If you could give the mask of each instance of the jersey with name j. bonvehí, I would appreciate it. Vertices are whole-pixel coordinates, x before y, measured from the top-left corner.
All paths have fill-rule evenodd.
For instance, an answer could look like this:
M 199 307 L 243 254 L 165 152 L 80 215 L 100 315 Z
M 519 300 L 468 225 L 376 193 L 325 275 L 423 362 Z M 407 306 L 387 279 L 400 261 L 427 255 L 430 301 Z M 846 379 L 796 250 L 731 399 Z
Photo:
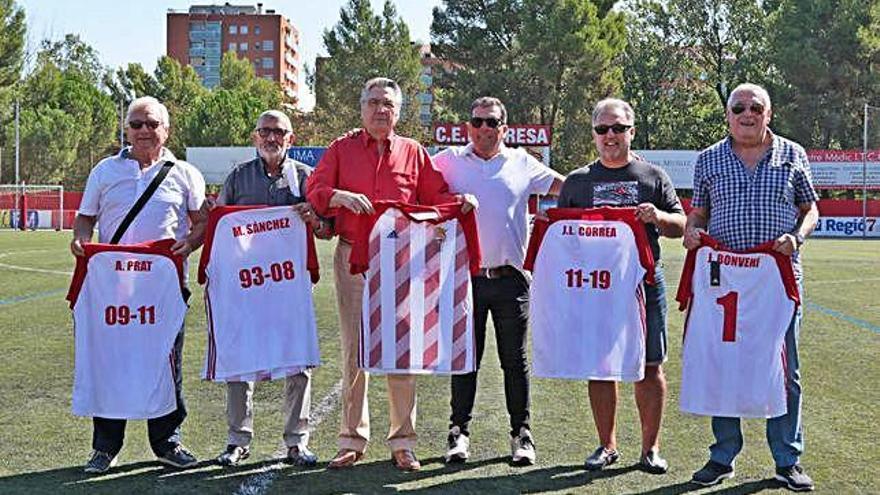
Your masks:
M 791 258 L 773 250 L 771 241 L 746 251 L 730 251 L 708 235 L 703 234 L 701 247 L 688 251 L 677 296 L 682 309 L 687 308 L 682 356 L 682 377 L 680 404 L 682 411 L 699 415 L 768 418 L 784 415 L 787 411 L 785 372 L 785 335 L 795 315 L 800 299 Z
M 172 239 L 132 245 L 83 244 L 84 256 L 79 257 L 67 297 L 73 313 L 75 341 L 75 360 L 72 412 L 76 415 L 120 419 L 146 419 L 159 417 L 174 411 L 177 406 L 174 384 L 173 344 L 182 327 L 187 307 L 182 294 L 183 265 L 181 258 L 171 254 Z
M 205 285 L 205 302 L 208 324 L 208 340 L 203 378 L 215 381 L 256 381 L 274 379 L 296 374 L 320 364 L 316 321 L 312 297 L 312 283 L 318 281 L 318 264 L 312 235 L 308 227 L 290 206 L 267 207 L 258 205 L 215 207 L 209 214 L 205 243 L 199 265 L 199 282 Z
M 604 207 L 591 209 L 559 208 L 547 210 L 548 219 L 537 219 L 529 247 L 525 267 L 533 273 L 530 295 L 529 321 L 532 332 L 534 375 L 542 377 L 588 380 L 639 381 L 644 377 L 646 328 L 643 280 L 653 283 L 654 259 L 644 226 L 635 218 L 635 209 Z
M 362 304 L 362 327 L 359 355 L 359 367 L 372 372 L 410 374 L 461 374 L 475 371 L 475 356 L 471 275 L 480 268 L 480 248 L 473 211 L 461 213 L 461 204 L 449 204 L 430 207 L 391 202 L 376 202 L 374 215 L 361 215 L 350 260 L 353 273 L 365 272 L 366 276 Z

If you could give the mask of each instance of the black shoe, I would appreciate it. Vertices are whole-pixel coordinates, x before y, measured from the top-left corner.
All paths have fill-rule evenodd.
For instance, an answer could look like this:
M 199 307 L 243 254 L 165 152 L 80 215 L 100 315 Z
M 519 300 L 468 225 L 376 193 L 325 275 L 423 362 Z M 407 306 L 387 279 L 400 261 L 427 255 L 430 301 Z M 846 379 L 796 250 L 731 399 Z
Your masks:
M 786 467 L 777 467 L 776 472 L 775 479 L 785 484 L 788 489 L 794 491 L 813 491 L 815 487 L 811 478 L 807 475 L 799 464 Z
M 226 450 L 216 458 L 216 462 L 220 465 L 227 466 L 234 466 L 246 459 L 250 456 L 250 452 L 249 447 L 230 444 L 231 445 L 227 445 Z
M 668 462 L 660 456 L 658 450 L 652 450 L 647 453 L 642 455 L 639 461 L 639 467 L 643 470 L 651 474 L 665 474 L 668 470 Z
M 731 478 L 735 475 L 733 466 L 727 466 L 717 462 L 710 460 L 698 471 L 693 474 L 691 481 L 696 484 L 703 486 L 711 486 L 720 483 L 722 480 Z
M 106 473 L 108 470 L 116 465 L 118 459 L 118 455 L 114 456 L 104 452 L 96 450 L 94 450 L 84 468 L 84 473 L 97 474 Z
M 316 455 L 311 452 L 304 446 L 301 447 L 297 446 L 288 447 L 287 455 L 285 461 L 296 466 L 302 466 L 311 467 L 316 465 L 318 460 Z
M 159 461 L 170 466 L 182 469 L 192 467 L 198 464 L 198 460 L 189 452 L 182 445 L 178 444 L 162 456 L 158 457 Z
M 450 430 L 447 439 L 447 450 L 443 460 L 447 463 L 464 463 L 469 457 L 469 437 L 461 432 L 460 426 L 453 426 Z
M 584 464 L 585 468 L 590 471 L 598 471 L 617 462 L 620 456 L 619 452 L 616 450 L 607 450 L 603 447 L 601 445 L 594 453 L 587 457 Z

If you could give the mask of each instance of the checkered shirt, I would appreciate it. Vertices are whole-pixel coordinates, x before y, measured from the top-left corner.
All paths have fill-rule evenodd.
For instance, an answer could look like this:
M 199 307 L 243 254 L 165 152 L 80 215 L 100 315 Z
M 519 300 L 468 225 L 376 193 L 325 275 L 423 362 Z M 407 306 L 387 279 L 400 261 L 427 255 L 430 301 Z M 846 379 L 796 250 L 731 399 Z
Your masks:
M 709 209 L 708 233 L 732 250 L 746 250 L 795 230 L 799 214 L 798 204 L 815 202 L 818 197 L 813 187 L 809 165 L 805 151 L 800 145 L 779 136 L 773 135 L 772 147 L 753 171 L 749 171 L 732 150 L 730 137 L 716 143 L 699 154 L 694 171 L 694 187 L 693 206 Z M 797 251 L 793 257 L 794 264 L 799 268 L 799 259 Z

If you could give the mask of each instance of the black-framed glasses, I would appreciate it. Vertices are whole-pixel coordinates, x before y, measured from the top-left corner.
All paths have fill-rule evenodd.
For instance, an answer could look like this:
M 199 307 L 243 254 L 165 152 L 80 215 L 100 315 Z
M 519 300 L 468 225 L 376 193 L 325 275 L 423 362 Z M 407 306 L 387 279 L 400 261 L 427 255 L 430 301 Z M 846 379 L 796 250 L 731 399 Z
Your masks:
M 135 130 L 141 129 L 145 124 L 149 129 L 153 130 L 157 129 L 161 124 L 159 121 L 151 120 L 144 121 L 138 120 L 134 120 L 129 122 L 128 126 Z
M 730 109 L 733 114 L 737 115 L 741 114 L 748 108 L 752 113 L 757 114 L 763 114 L 765 109 L 764 105 L 760 103 L 752 103 L 747 107 L 742 103 L 735 103 Z
M 276 128 L 262 127 L 255 130 L 261 138 L 266 138 L 270 135 L 274 135 L 278 139 L 284 138 L 290 131 L 286 129 L 280 128 Z
M 475 128 L 480 128 L 485 123 L 488 127 L 493 129 L 497 128 L 505 123 L 504 121 L 493 117 L 484 118 L 478 117 L 471 117 L 469 121 L 471 125 Z
M 621 124 L 614 124 L 612 125 L 602 125 L 594 126 L 593 129 L 597 134 L 602 135 L 606 135 L 610 129 L 615 134 L 621 134 L 625 132 L 633 127 L 633 125 Z

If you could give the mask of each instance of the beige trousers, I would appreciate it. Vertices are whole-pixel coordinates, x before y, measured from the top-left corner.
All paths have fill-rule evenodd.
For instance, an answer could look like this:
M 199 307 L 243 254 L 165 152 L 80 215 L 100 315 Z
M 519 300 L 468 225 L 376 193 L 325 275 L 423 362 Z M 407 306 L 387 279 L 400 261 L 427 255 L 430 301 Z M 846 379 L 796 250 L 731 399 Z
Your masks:
M 341 240 L 337 246 L 334 258 L 334 272 L 340 326 L 343 377 L 342 382 L 342 409 L 338 447 L 363 452 L 370 437 L 368 402 L 368 373 L 358 368 L 358 354 L 361 324 L 362 298 L 364 279 L 363 275 L 351 275 L 349 271 L 349 258 L 352 246 Z M 390 416 L 390 426 L 387 440 L 392 450 L 414 449 L 416 442 L 415 424 L 416 420 L 416 380 L 414 375 L 389 375 L 387 376 Z
M 310 371 L 308 370 L 302 373 L 286 377 L 284 391 L 283 415 L 285 419 L 283 435 L 283 440 L 288 448 L 296 446 L 301 449 L 307 446 L 309 439 L 309 418 L 311 403 L 311 388 Z M 253 397 L 255 382 L 227 382 L 227 404 L 228 444 L 242 446 L 249 446 L 253 438 L 254 412 Z

